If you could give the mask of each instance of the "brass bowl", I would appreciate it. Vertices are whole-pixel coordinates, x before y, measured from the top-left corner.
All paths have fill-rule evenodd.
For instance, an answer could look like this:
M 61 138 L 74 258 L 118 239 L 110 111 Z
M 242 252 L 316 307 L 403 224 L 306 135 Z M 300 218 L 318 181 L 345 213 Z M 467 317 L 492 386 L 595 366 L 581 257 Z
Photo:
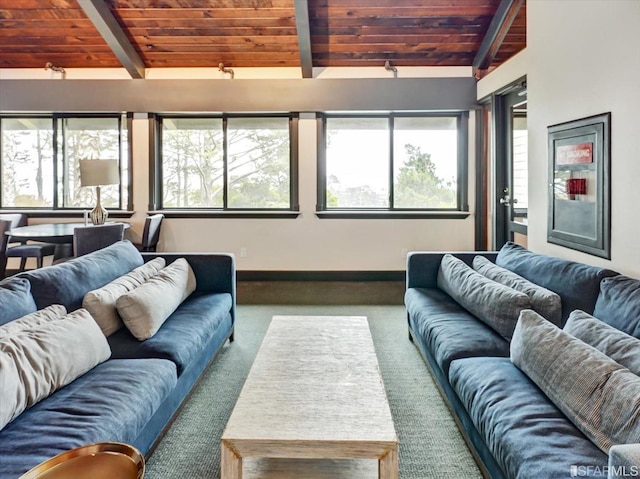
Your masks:
M 102 442 L 83 446 L 64 452 L 53 457 L 36 466 L 19 478 L 22 479 L 111 479 L 115 478 L 122 479 L 140 479 L 144 478 L 145 463 L 144 458 L 140 452 L 132 446 L 123 443 L 111 442 Z

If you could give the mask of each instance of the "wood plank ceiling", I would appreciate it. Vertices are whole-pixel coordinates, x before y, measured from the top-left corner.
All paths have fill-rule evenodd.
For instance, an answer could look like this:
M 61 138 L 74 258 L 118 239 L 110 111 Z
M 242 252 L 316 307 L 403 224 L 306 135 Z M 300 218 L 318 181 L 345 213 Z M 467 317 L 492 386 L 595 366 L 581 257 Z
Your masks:
M 524 0 L 0 0 L 0 68 L 44 68 L 47 62 L 65 68 L 122 67 L 124 53 L 114 49 L 113 38 L 127 44 L 132 51 L 125 60 L 140 61 L 143 68 L 168 67 L 216 67 L 221 63 L 228 67 L 301 67 L 309 74 L 310 67 L 348 66 L 383 66 L 387 60 L 394 66 L 474 66 L 481 71 L 494 68 L 524 48 L 526 44 L 526 9 Z M 111 40 L 95 21 L 112 21 L 114 25 Z M 484 48 L 489 54 L 479 60 L 478 52 Z M 100 6 L 106 13 L 90 14 Z

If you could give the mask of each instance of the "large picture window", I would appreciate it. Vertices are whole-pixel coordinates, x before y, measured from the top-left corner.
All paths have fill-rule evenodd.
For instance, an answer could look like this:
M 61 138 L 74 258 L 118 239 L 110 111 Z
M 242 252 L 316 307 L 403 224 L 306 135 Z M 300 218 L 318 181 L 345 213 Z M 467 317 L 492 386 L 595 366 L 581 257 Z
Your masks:
M 294 123 L 296 119 L 291 116 L 238 116 L 225 115 L 218 117 L 180 117 L 158 116 L 159 150 L 157 196 L 160 209 L 217 210 L 291 210 L 296 208 L 295 169 L 296 148 Z
M 81 187 L 79 161 L 83 159 L 119 159 L 121 184 L 102 187 L 102 204 L 109 209 L 123 209 L 129 207 L 129 174 L 127 117 L 119 115 L 84 116 L 59 115 L 31 117 L 0 117 L 0 170 L 3 178 L 0 184 L 0 207 L 11 209 L 81 209 L 92 208 L 95 203 L 95 188 Z
M 412 211 L 449 210 L 458 211 L 466 209 L 467 131 L 467 113 L 453 113 L 447 114 L 342 116 L 338 115 L 327 115 L 322 118 L 324 139 L 320 141 L 319 168 L 319 200 L 320 210 L 386 210 Z

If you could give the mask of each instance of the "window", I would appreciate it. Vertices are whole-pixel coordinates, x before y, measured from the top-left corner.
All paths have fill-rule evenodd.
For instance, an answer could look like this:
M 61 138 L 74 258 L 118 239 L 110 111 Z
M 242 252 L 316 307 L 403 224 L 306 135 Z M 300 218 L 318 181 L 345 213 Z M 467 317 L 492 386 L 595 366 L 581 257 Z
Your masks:
M 51 118 L 1 118 L 0 125 L 2 135 L 0 147 L 2 151 L 1 162 L 2 179 L 1 186 L 2 194 L 0 200 L 2 207 L 15 208 L 54 207 L 54 190 L 55 186 L 53 152 L 53 126 Z
M 467 128 L 467 112 L 449 114 L 344 116 L 328 115 L 323 118 L 324 141 L 319 142 L 324 149 L 319 155 L 319 200 L 320 210 L 393 210 L 466 210 Z
M 294 135 L 296 119 L 292 116 L 239 116 L 224 115 L 217 117 L 158 117 L 159 149 L 157 196 L 160 209 L 257 210 L 290 210 L 297 209 L 295 164 L 297 148 Z
M 0 118 L 1 139 L 0 144 L 0 170 L 3 178 L 0 184 L 0 204 L 1 208 L 24 209 L 69 209 L 92 208 L 95 204 L 95 188 L 80 187 L 79 159 L 116 159 L 120 161 L 121 184 L 102 187 L 102 204 L 108 208 L 121 209 L 129 206 L 129 162 L 122 159 L 128 157 L 127 119 L 121 115 L 87 116 L 54 115 L 49 117 L 42 116 L 6 117 Z

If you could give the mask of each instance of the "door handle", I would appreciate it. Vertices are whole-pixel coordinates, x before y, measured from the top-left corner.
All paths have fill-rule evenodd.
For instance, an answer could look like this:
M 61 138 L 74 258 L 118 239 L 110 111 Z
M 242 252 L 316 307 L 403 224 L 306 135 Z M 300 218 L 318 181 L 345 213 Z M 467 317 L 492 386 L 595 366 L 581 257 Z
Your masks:
M 500 204 L 507 206 L 512 205 L 514 205 L 518 203 L 518 200 L 514 198 L 512 198 L 508 195 L 503 196 L 505 197 L 499 199 Z
M 500 204 L 507 206 L 516 204 L 518 201 L 517 199 L 513 198 L 509 195 L 510 189 L 509 191 L 509 187 L 505 187 L 503 191 L 504 196 L 503 197 L 499 199 Z

